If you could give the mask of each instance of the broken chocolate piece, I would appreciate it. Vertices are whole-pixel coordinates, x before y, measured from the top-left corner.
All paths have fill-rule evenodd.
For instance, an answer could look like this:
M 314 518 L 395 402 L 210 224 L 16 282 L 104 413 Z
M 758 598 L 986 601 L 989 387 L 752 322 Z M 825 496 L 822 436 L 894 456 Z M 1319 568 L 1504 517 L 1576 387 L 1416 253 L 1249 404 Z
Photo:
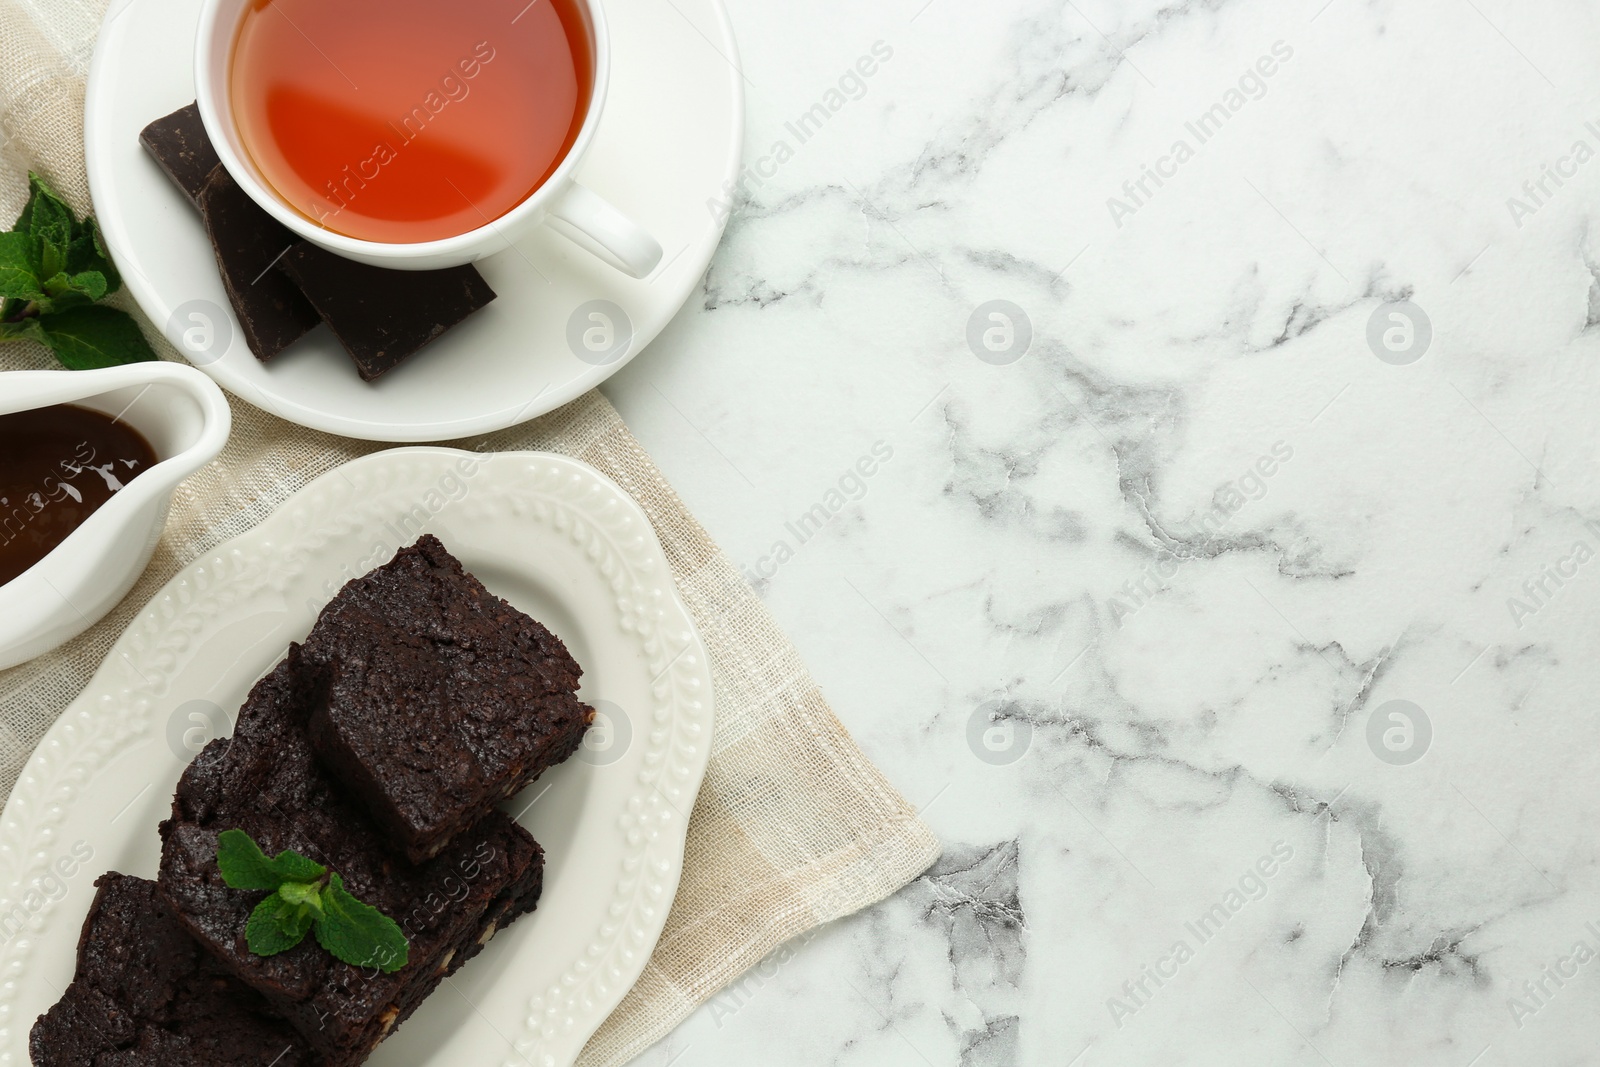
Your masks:
M 317 310 L 286 275 L 274 268 L 296 238 L 258 206 L 222 167 L 217 167 L 200 192 L 198 202 L 226 290 L 249 348 L 264 363 L 320 323 Z
M 496 294 L 472 265 L 429 271 L 392 270 L 354 262 L 302 241 L 285 254 L 279 266 L 295 281 L 348 352 L 364 381 L 374 380 L 496 298 Z
M 204 128 L 197 104 L 193 103 L 169 115 L 151 122 L 140 134 L 140 142 L 192 204 L 198 207 L 200 193 L 212 171 L 220 166 L 220 161 Z
M 224 285 L 248 347 L 264 363 L 325 319 L 366 381 L 374 380 L 497 297 L 475 268 L 470 265 L 435 271 L 392 270 L 356 263 L 300 241 L 251 199 L 223 169 L 203 125 L 196 103 L 150 123 L 140 135 L 141 142 L 188 199 L 201 211 L 215 250 Z

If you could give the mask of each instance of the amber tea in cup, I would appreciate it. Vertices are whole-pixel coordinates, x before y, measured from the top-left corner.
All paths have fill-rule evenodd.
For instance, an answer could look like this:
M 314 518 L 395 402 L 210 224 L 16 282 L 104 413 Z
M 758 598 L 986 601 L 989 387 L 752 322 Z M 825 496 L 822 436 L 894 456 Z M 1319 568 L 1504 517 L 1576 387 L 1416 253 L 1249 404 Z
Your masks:
M 372 242 L 417 243 L 453 237 L 488 225 L 524 201 L 548 179 L 572 147 L 584 123 L 593 89 L 592 50 L 579 0 L 471 0 L 443 6 L 431 0 L 255 0 L 240 22 L 228 81 L 233 113 L 245 150 L 267 184 L 294 209 L 333 232 Z

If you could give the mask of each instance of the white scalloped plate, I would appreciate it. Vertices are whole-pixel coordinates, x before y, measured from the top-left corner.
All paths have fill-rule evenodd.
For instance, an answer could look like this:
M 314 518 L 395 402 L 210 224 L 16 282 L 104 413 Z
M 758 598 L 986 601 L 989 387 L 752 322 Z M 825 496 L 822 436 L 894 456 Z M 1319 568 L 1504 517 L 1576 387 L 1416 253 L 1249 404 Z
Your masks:
M 156 829 L 190 753 L 201 748 L 221 708 L 231 717 L 256 679 L 308 632 L 319 609 L 346 580 L 380 564 L 423 531 L 437 534 L 488 587 L 555 630 L 585 669 L 581 695 L 606 715 L 579 756 L 554 769 L 506 806 L 547 849 L 545 888 L 537 911 L 505 931 L 422 1006 L 370 1060 L 373 1065 L 565 1067 L 639 976 L 662 929 L 679 881 L 689 814 L 709 759 L 713 712 L 706 653 L 675 590 L 664 553 L 639 506 L 597 470 L 569 458 L 541 453 L 476 454 L 440 448 L 404 448 L 360 458 L 315 480 L 260 525 L 187 567 L 139 614 L 82 695 L 63 713 L 30 759 L 0 818 L 0 1057 L 0 1067 L 24 1067 L 32 1022 L 57 999 L 73 974 L 75 945 L 99 874 L 110 869 L 153 878 L 160 853 Z

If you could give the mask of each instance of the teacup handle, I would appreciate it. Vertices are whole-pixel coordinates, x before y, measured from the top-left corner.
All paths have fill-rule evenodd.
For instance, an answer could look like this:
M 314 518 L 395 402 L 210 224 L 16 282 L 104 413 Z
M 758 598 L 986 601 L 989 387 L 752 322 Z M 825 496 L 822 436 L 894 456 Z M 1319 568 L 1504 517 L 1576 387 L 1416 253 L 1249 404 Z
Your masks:
M 556 230 L 582 247 L 635 278 L 644 278 L 655 269 L 663 255 L 662 247 L 649 233 L 603 198 L 581 185 L 573 182 L 550 208 L 548 220 Z

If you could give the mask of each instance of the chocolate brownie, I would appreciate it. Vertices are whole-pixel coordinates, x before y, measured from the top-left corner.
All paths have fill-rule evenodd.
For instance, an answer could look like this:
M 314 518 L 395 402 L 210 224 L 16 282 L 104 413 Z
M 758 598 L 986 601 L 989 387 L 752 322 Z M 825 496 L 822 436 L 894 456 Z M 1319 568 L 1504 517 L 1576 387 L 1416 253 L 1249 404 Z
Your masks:
M 576 751 L 595 712 L 575 697 L 582 671 L 560 639 L 536 621 L 491 593 L 432 535 L 426 535 L 383 567 L 348 583 L 325 608 L 305 644 L 305 660 L 320 670 L 324 683 L 309 724 L 313 748 L 414 863 L 438 853 L 503 800 Z
M 102 875 L 78 944 L 76 975 L 61 1000 L 35 1023 L 29 1039 L 34 1067 L 215 1067 L 220 1064 L 283 1067 L 311 1067 L 320 1063 L 299 1033 L 270 1011 L 264 999 L 232 976 L 201 950 L 164 904 L 153 882 L 112 872 Z
M 388 848 L 376 826 L 340 789 L 313 755 L 304 724 L 314 692 L 293 645 L 287 659 L 255 687 L 242 709 L 232 737 L 214 740 L 195 758 L 179 782 L 171 818 L 161 824 L 160 890 L 189 933 L 243 982 L 257 991 L 331 1064 L 358 1063 L 400 1024 L 446 976 L 478 952 L 499 927 L 534 908 L 542 885 L 542 851 L 524 829 L 497 811 L 428 863 L 414 866 Z M 291 848 L 341 875 L 348 892 L 397 921 L 409 940 L 408 962 L 394 974 L 337 961 L 310 935 L 289 951 L 266 957 L 250 954 L 245 934 L 248 915 L 267 894 L 228 888 L 217 865 L 217 835 L 231 828 L 244 829 L 270 856 Z

